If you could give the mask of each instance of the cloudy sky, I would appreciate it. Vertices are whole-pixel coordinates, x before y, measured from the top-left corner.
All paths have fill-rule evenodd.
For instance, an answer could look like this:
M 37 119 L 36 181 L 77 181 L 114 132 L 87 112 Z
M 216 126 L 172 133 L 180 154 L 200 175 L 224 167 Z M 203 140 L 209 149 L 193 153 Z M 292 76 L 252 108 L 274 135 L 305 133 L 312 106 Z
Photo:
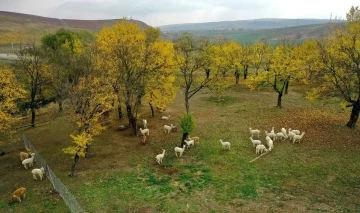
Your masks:
M 351 6 L 360 6 L 360 0 L 346 0 L 325 1 L 315 0 L 299 0 L 295 1 L 287 0 L 0 0 L 0 11 L 6 11 L 23 13 L 48 17 L 67 19 L 83 19 L 87 20 L 108 19 L 112 19 L 125 17 L 140 20 L 152 26 L 158 26 L 171 24 L 188 23 L 220 21 L 242 20 L 262 18 L 314 18 L 329 19 L 330 16 L 344 19 Z

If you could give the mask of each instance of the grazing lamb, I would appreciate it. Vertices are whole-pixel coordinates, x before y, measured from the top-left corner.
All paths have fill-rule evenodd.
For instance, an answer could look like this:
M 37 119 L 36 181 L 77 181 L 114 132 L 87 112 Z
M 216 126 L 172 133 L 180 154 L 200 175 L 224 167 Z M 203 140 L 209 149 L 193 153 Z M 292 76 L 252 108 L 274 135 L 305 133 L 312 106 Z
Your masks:
M 146 144 L 146 139 L 148 138 L 144 135 L 142 135 L 142 139 L 141 139 L 143 144 Z
M 251 136 L 250 139 L 252 143 L 254 148 L 257 144 L 258 145 L 262 143 L 261 142 L 260 140 L 253 140 Z
M 162 162 L 163 157 L 164 159 L 165 151 L 167 150 L 163 149 L 163 153 L 161 154 L 159 154 L 155 157 L 158 164 L 161 164 Z
M 289 132 L 288 135 L 289 139 L 292 141 L 294 136 L 297 134 L 293 132 Z
M 160 119 L 165 120 L 169 120 L 170 119 L 170 115 L 166 116 L 162 116 L 162 118 Z
M 274 127 L 272 127 L 271 133 L 276 133 L 274 131 Z
M 290 127 L 289 129 L 289 133 L 292 132 L 296 134 L 296 135 L 300 135 L 300 131 L 298 130 L 292 130 Z
M 304 135 L 306 133 L 304 132 L 303 131 L 301 135 L 297 135 L 293 136 L 293 142 L 294 144 L 297 140 L 300 144 L 300 141 Z
M 266 153 L 268 151 L 265 146 L 266 145 L 259 144 L 261 145 L 257 145 L 256 148 L 256 154 L 262 154 L 264 150 Z
M 144 129 L 140 128 L 141 134 L 143 135 L 147 134 L 149 137 L 149 129 Z
M 192 137 L 188 136 L 188 140 L 194 140 L 195 143 L 199 143 L 199 140 L 200 138 L 196 136 Z
M 258 139 L 259 138 L 260 130 L 256 129 L 251 129 L 251 127 L 249 128 L 251 135 L 252 138 L 253 136 L 253 134 L 257 134 Z
M 173 127 L 173 125 L 172 123 L 169 127 L 169 125 L 165 125 L 163 126 L 164 128 L 164 132 L 169 134 L 171 131 Z
M 147 120 L 145 119 L 143 119 L 143 125 L 144 129 L 147 129 Z
M 45 173 L 44 168 L 42 167 L 39 169 L 34 169 L 30 172 L 33 174 L 33 179 L 37 180 L 36 176 L 37 174 L 40 178 L 41 181 L 43 177 L 43 176 Z
M 185 146 L 187 145 L 183 145 L 183 148 L 177 147 L 174 148 L 175 153 L 176 157 L 178 157 L 177 155 L 178 151 L 180 153 L 180 157 L 181 157 L 185 149 Z
M 230 142 L 223 142 L 221 138 L 220 140 L 219 140 L 222 145 L 222 149 L 226 149 L 230 150 L 230 144 L 231 146 Z
M 265 134 L 274 140 L 275 140 L 276 134 L 274 133 L 270 133 L 272 132 L 268 133 L 266 130 L 265 133 Z
M 22 187 L 14 191 L 9 199 L 8 203 L 10 204 L 11 203 L 17 200 L 18 202 L 22 202 L 21 199 L 22 196 L 23 200 L 26 196 L 26 188 L 24 187 Z
M 31 157 L 31 150 L 28 148 L 26 148 L 27 152 L 20 152 L 20 153 L 19 155 L 22 162 L 24 160 Z
M 23 166 L 24 164 L 25 169 L 29 168 L 26 166 L 29 165 L 29 167 L 32 167 L 33 165 L 35 153 L 31 153 L 31 158 L 26 159 L 22 161 Z
M 270 151 L 274 148 L 274 146 L 273 142 L 270 137 L 266 136 L 267 143 L 269 148 L 269 152 Z
M 288 137 L 288 136 L 281 132 L 277 132 L 279 133 L 276 133 L 276 135 L 274 139 L 274 141 L 279 138 L 280 139 L 283 141 L 284 140 Z
M 281 132 L 285 135 L 287 135 L 286 129 L 285 128 L 281 128 Z
M 188 140 L 190 141 L 185 140 L 184 141 L 187 145 L 188 150 L 191 146 L 194 146 L 194 140 Z

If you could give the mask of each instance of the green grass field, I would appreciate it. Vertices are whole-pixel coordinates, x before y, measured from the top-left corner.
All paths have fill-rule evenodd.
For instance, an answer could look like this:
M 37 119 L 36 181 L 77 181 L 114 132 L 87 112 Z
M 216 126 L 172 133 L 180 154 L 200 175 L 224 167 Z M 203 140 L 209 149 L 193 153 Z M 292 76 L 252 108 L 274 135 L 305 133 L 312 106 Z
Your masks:
M 55 108 L 39 116 L 38 120 L 45 120 L 51 117 L 52 121 L 31 129 L 22 129 L 18 132 L 24 134 L 34 145 L 56 173 L 69 188 L 86 212 L 256 212 L 360 212 L 360 128 L 351 130 L 344 127 L 350 112 L 341 110 L 338 105 L 307 102 L 301 93 L 291 92 L 283 98 L 283 109 L 276 108 L 276 94 L 270 91 L 250 91 L 242 85 L 229 88 L 224 97 L 215 97 L 205 92 L 196 95 L 190 102 L 190 108 L 196 120 L 196 129 L 191 135 L 200 137 L 200 143 L 185 151 L 182 157 L 177 158 L 174 153 L 174 147 L 180 144 L 181 132 L 165 134 L 162 125 L 171 123 L 178 126 L 185 108 L 181 91 L 175 100 L 164 113 L 157 113 L 154 119 L 146 103 L 142 106 L 138 124 L 146 117 L 150 131 L 147 145 L 141 145 L 140 137 L 131 136 L 129 130 L 121 131 L 116 128 L 121 124 L 127 124 L 126 119 L 118 120 L 113 112 L 112 122 L 104 132 L 96 138 L 91 147 L 89 158 L 81 159 L 76 168 L 77 176 L 73 178 L 68 177 L 71 165 L 71 157 L 62 153 L 61 149 L 71 144 L 69 134 L 76 129 L 68 117 L 69 113 L 55 116 Z M 14 152 L 0 157 L 2 165 L 0 179 L 0 185 L 3 190 L 0 195 L 0 212 L 68 212 L 66 206 L 56 194 L 47 192 L 52 188 L 46 178 L 43 182 L 33 180 L 29 171 L 25 171 L 18 159 L 18 153 L 23 150 L 22 143 L 8 144 L 4 148 Z M 265 141 L 264 130 L 270 131 L 273 126 L 278 133 L 282 127 L 296 129 L 307 132 L 299 144 L 288 141 L 275 141 L 273 150 L 250 164 L 257 155 L 250 141 L 249 127 L 261 129 L 260 140 Z M 21 203 L 15 203 L 9 206 L 6 202 L 12 191 L 21 184 L 27 185 L 29 196 Z M 161 153 L 163 148 L 167 150 L 161 166 L 155 162 L 155 156 Z M 219 139 L 231 142 L 231 150 L 222 150 Z M 160 120 L 161 115 L 172 115 L 169 121 Z

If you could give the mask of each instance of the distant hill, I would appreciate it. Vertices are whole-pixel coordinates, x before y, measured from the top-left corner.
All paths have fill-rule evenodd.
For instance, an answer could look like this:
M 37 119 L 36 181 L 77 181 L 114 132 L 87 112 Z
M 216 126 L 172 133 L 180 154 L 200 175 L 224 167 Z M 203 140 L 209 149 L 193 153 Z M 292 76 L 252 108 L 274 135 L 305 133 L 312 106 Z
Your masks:
M 122 21 L 120 19 L 98 20 L 82 20 L 64 19 L 50 18 L 38 16 L 12 12 L 0 11 L 0 44 L 18 43 L 22 43 L 26 42 L 31 41 L 39 42 L 41 37 L 45 34 L 54 32 L 60 28 L 65 28 L 75 30 L 84 30 L 94 32 L 99 31 L 105 26 L 112 26 L 116 22 Z M 130 21 L 138 24 L 142 27 L 147 27 L 148 25 L 143 22 L 135 20 L 130 20 Z
M 195 23 L 179 24 L 160 26 L 158 27 L 164 32 L 173 32 L 190 31 L 217 30 L 221 31 L 226 30 L 238 31 L 247 30 L 272 29 L 277 28 L 293 27 L 297 26 L 321 24 L 345 22 L 341 20 L 333 20 L 331 21 L 327 19 L 268 19 L 259 19 L 249 20 L 229 21 L 213 22 L 199 23 Z

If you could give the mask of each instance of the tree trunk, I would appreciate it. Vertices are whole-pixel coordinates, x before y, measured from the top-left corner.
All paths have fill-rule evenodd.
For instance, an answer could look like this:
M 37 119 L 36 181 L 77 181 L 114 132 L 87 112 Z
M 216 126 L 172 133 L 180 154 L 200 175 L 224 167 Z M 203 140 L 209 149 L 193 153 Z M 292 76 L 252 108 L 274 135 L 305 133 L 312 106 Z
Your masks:
M 61 113 L 63 110 L 63 104 L 62 100 L 59 100 L 58 103 L 59 108 L 58 112 Z
M 247 79 L 248 72 L 248 68 L 247 64 L 244 68 L 244 79 Z
M 154 117 L 154 111 L 153 107 L 151 103 L 149 103 L 151 111 L 152 117 Z
M 134 116 L 130 105 L 126 104 L 126 108 L 129 122 L 129 126 L 131 126 L 133 135 L 136 136 L 137 132 L 137 127 L 136 120 L 135 116 Z
M 282 108 L 282 93 L 278 93 L 277 107 L 276 105 L 276 107 Z
M 236 85 L 240 84 L 239 83 L 239 80 L 240 76 L 236 76 Z
M 357 122 L 359 117 L 360 107 L 360 98 L 358 98 L 357 102 L 354 103 L 353 106 L 351 113 L 350 118 L 347 124 L 345 125 L 350 128 L 355 128 Z
M 118 106 L 118 118 L 121 119 L 123 118 L 122 108 L 119 104 Z
M 183 133 L 183 134 L 180 146 L 182 149 L 183 145 L 186 145 L 184 141 L 185 140 L 187 140 L 189 133 Z
M 291 80 L 287 80 L 285 86 L 285 94 L 288 94 L 289 81 Z
M 75 168 L 79 160 L 79 156 L 78 153 L 76 153 L 73 160 L 71 169 L 71 173 L 70 176 L 73 177 L 75 176 Z
M 31 127 L 34 127 L 35 125 L 35 116 L 36 118 L 35 110 L 34 106 L 31 106 Z
M 189 108 L 189 98 L 187 97 L 185 97 L 185 101 L 186 111 L 188 115 L 190 111 Z

